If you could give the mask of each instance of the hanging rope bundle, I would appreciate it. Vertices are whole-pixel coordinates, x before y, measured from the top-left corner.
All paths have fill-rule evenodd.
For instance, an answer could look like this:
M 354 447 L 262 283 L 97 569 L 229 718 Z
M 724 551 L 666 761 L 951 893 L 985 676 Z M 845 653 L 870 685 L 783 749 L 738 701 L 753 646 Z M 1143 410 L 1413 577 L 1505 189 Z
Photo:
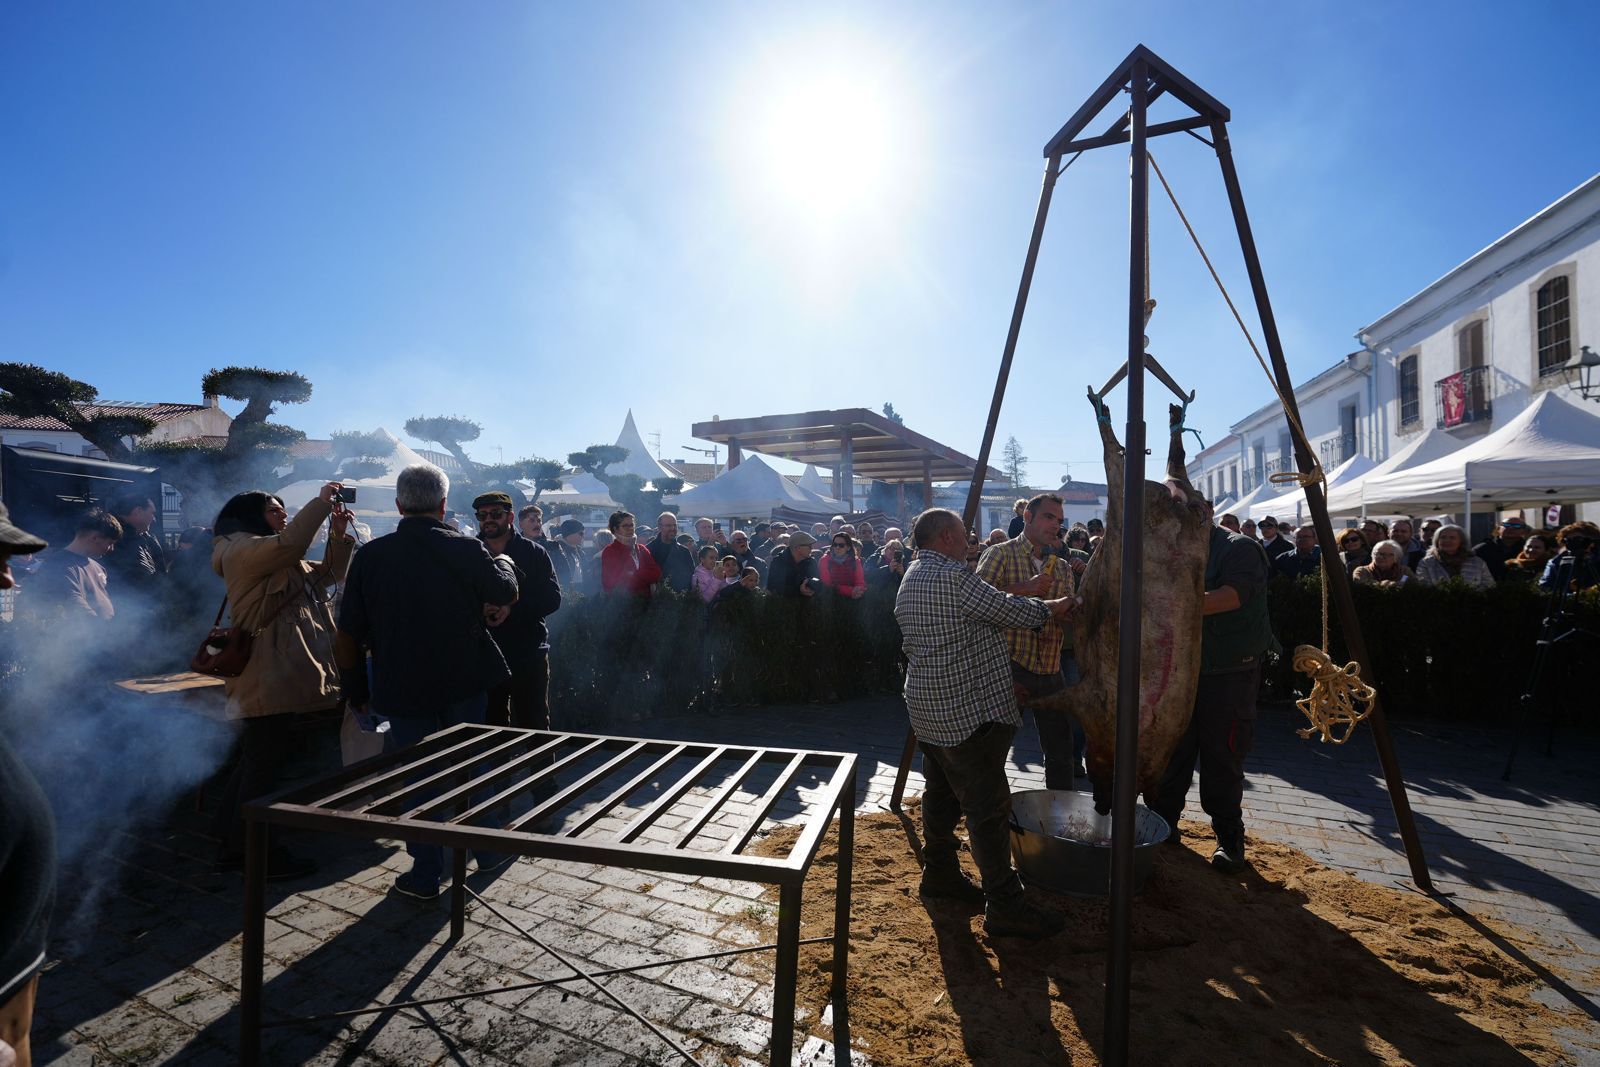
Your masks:
M 1304 739 L 1319 733 L 1321 741 L 1342 744 L 1348 741 L 1356 726 L 1371 714 L 1377 692 L 1360 678 L 1358 662 L 1335 665 L 1329 653 L 1329 619 L 1327 563 L 1324 559 L 1322 581 L 1322 646 L 1297 645 L 1292 656 L 1293 668 L 1313 678 L 1311 694 L 1295 702 L 1311 725 L 1296 732 Z M 1155 159 L 1152 153 L 1147 159 L 1278 398 L 1291 425 L 1310 454 L 1309 439 L 1268 366 L 1238 310 Z M 1309 470 L 1276 472 L 1270 476 L 1271 482 L 1304 486 L 1326 482 L 1325 472 L 1313 456 Z M 1146 292 L 1148 297 L 1148 229 L 1146 236 Z
M 1308 739 L 1314 734 L 1320 734 L 1320 741 L 1342 744 L 1348 741 L 1356 726 L 1371 714 L 1376 691 L 1359 677 L 1359 664 L 1353 661 L 1340 666 L 1333 662 L 1329 653 L 1329 625 L 1327 563 L 1324 559 L 1322 577 L 1322 646 L 1302 645 L 1295 647 L 1292 659 L 1293 668 L 1311 677 L 1314 685 L 1307 697 L 1296 701 L 1296 705 L 1307 718 L 1310 726 L 1296 731 L 1301 738 Z M 1335 734 L 1342 727 L 1342 734 Z

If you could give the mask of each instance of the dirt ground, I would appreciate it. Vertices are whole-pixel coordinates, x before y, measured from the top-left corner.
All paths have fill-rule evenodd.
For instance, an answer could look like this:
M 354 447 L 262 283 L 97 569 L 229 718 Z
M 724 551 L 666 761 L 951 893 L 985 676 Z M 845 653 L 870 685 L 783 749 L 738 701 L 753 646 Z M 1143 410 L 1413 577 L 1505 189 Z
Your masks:
M 1185 822 L 1185 847 L 1161 846 L 1154 873 L 1133 909 L 1132 1062 L 1154 1064 L 1514 1064 L 1567 1062 L 1551 1032 L 1573 1022 L 1530 999 L 1538 979 L 1452 910 L 1422 895 L 1373 885 L 1321 865 L 1295 849 L 1251 836 L 1252 870 L 1230 878 L 1208 866 L 1214 842 L 1205 826 Z M 1067 932 L 1043 944 L 986 937 L 980 915 L 952 903 L 920 900 L 915 805 L 907 818 L 885 813 L 857 817 L 848 1002 L 852 1043 L 878 1066 L 1096 1064 L 1101 1043 L 1107 912 L 1106 903 L 1038 893 L 1035 899 L 1067 915 Z M 830 835 L 811 870 L 804 894 L 802 937 L 830 932 L 838 846 Z M 832 949 L 809 945 L 801 950 L 798 1003 L 818 1017 L 828 1005 Z M 784 830 L 767 847 L 783 847 Z

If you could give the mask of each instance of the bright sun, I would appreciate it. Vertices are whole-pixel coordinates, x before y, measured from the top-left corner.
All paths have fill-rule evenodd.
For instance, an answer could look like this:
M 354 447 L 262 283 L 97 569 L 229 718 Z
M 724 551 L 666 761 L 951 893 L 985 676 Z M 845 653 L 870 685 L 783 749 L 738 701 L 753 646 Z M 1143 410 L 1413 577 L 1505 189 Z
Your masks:
M 775 192 L 815 220 L 833 219 L 879 203 L 886 188 L 892 147 L 897 138 L 890 106 L 882 89 L 868 81 L 843 75 L 826 75 L 778 87 L 759 119 L 759 171 Z

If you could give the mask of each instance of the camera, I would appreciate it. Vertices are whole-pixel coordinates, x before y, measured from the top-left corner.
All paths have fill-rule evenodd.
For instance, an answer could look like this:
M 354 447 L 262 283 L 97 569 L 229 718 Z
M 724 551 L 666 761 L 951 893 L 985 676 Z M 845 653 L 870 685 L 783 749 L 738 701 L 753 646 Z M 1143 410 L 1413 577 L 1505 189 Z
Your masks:
M 357 488 L 353 487 L 342 487 L 338 492 L 337 499 L 344 504 L 352 504 L 356 502 L 357 496 Z

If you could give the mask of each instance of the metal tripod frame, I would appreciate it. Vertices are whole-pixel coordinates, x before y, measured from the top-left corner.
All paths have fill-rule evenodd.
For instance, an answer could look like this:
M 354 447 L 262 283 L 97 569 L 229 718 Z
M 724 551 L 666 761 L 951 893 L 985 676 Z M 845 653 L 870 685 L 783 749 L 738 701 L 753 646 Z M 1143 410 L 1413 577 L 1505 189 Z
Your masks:
M 1144 259 L 1148 224 L 1148 139 L 1183 132 L 1210 146 L 1217 156 L 1276 384 L 1286 407 L 1299 470 L 1315 470 L 1312 450 L 1301 429 L 1298 408 L 1232 156 L 1227 129 L 1230 110 L 1141 44 L 1112 72 L 1044 148 L 1046 164 L 1038 206 L 964 518 L 969 528 L 977 517 L 988 462 L 1055 184 L 1061 173 L 1084 151 L 1127 144 L 1130 152 L 1129 294 L 1127 328 L 1127 420 L 1125 432 L 1124 500 L 1116 746 L 1112 808 L 1114 821 L 1103 1060 L 1112 1066 L 1129 1062 L 1129 1004 L 1136 766 L 1144 551 L 1141 540 L 1146 446 L 1144 417 L 1146 284 Z M 1415 885 L 1432 893 L 1432 885 L 1382 706 L 1375 697 L 1369 721 Z M 1368 685 L 1376 683 L 1344 568 L 1333 566 L 1324 572 L 1345 639 Z M 1324 486 L 1319 482 L 1304 486 L 1309 509 L 1325 554 L 1336 542 L 1326 506 Z M 1195 112 L 1191 117 L 1151 125 L 1146 122 L 1149 105 L 1166 94 Z M 1128 110 L 1100 136 L 1079 137 L 1089 124 L 1125 92 L 1129 97 Z M 909 742 L 891 805 L 898 806 L 913 747 Z M 1209 141 L 1194 131 L 1209 130 Z

